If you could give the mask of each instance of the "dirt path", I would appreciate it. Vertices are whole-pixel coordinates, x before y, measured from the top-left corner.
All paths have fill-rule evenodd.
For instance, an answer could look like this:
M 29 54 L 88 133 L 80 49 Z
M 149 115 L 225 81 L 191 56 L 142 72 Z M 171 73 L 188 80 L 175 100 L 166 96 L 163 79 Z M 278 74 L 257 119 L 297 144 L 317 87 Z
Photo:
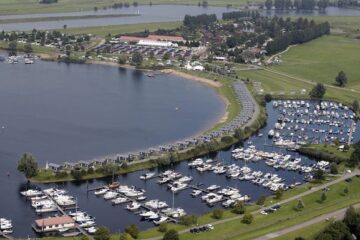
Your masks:
M 342 209 L 329 213 L 320 216 L 312 219 L 308 221 L 298 224 L 282 230 L 277 231 L 255 239 L 256 240 L 267 240 L 271 239 L 290 233 L 304 228 L 317 223 L 330 219 L 340 220 L 344 218 L 345 213 L 348 208 L 342 208 Z M 355 206 L 354 204 L 354 208 L 359 208 L 360 204 L 356 204 Z

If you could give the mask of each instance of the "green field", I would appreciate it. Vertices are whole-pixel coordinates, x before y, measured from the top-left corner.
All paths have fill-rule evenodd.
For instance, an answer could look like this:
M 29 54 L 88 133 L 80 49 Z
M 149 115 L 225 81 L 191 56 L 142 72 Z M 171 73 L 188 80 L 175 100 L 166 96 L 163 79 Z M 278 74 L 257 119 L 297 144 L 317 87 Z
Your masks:
M 150 31 L 154 31 L 160 28 L 165 29 L 173 29 L 181 26 L 182 22 L 164 22 L 160 23 L 150 23 L 136 24 L 114 25 L 99 27 L 94 27 L 74 28 L 70 28 L 66 30 L 67 33 L 74 34 L 91 34 L 99 36 L 105 36 L 111 33 L 111 35 L 122 34 L 126 33 L 139 32 L 143 31 L 146 29 Z M 60 30 L 63 31 L 65 30 Z
M 131 4 L 134 2 L 145 5 L 154 4 L 168 4 L 197 5 L 199 1 L 187 0 L 140 0 L 132 1 L 110 0 L 58 0 L 58 3 L 54 4 L 39 4 L 39 0 L 0 0 L 0 15 L 32 13 L 59 12 L 79 11 L 92 10 L 96 7 L 101 10 L 104 7 L 108 7 L 116 3 L 123 3 L 127 2 Z M 234 6 L 238 6 L 246 4 L 248 2 L 245 0 L 208 0 L 209 5 L 218 6 L 226 6 L 227 4 L 231 4 Z M 252 1 L 260 3 L 264 1 L 258 0 Z
M 314 82 L 321 82 L 326 84 L 333 85 L 338 72 L 342 70 L 347 74 L 348 79 L 348 83 L 346 87 L 351 89 L 360 90 L 360 57 L 360 40 L 341 36 L 326 36 L 307 43 L 290 48 L 290 50 L 282 55 L 283 63 L 270 68 L 300 78 Z
M 332 33 L 349 33 L 360 34 L 360 17 L 356 16 L 307 16 L 306 18 L 310 20 L 313 20 L 317 22 L 329 22 L 332 29 Z
M 308 240 L 314 239 L 328 224 L 328 222 L 324 221 L 319 223 L 318 223 L 296 231 L 290 233 L 285 235 L 274 238 L 274 240 L 292 240 L 296 238 L 296 237 L 300 237 L 300 236 Z

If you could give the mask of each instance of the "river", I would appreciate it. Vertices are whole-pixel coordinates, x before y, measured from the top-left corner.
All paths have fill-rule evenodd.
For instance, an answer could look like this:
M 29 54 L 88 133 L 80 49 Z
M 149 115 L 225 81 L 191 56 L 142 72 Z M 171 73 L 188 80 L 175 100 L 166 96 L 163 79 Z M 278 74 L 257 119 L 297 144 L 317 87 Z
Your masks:
M 55 21 L 24 22 L 16 23 L 0 24 L 0 30 L 9 31 L 27 31 L 35 28 L 39 30 L 54 29 L 62 29 L 65 24 L 69 28 L 92 27 L 115 25 L 162 22 L 177 21 L 182 21 L 186 14 L 192 15 L 207 14 L 216 14 L 220 20 L 223 12 L 236 11 L 234 8 L 216 7 L 206 7 L 175 5 L 155 5 L 151 6 L 147 5 L 140 5 L 142 6 L 117 9 L 112 9 L 93 11 L 58 13 L 27 14 L 21 15 L 6 15 L 0 16 L 0 19 L 12 19 L 27 18 L 50 17 L 73 16 L 98 15 L 121 14 L 140 14 L 140 16 L 132 16 L 118 17 L 81 19 L 71 20 L 71 19 Z M 272 16 L 276 15 L 281 16 L 296 16 L 300 17 L 305 16 L 360 16 L 360 10 L 332 7 L 328 7 L 325 12 L 321 12 L 316 10 L 312 11 L 270 11 L 262 10 L 261 14 L 265 16 Z

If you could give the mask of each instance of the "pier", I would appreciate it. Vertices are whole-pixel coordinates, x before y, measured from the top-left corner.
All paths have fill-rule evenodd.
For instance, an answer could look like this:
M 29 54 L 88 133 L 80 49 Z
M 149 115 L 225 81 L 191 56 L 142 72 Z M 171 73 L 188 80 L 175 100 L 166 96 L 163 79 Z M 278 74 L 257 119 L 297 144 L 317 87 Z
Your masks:
M 54 199 L 48 194 L 44 192 L 44 193 L 47 197 L 53 201 L 57 208 L 59 212 L 63 215 L 71 217 L 65 212 L 65 210 L 61 207 L 60 207 Z M 94 240 L 94 238 L 90 235 L 81 227 L 77 224 L 76 225 L 76 229 L 82 234 L 88 237 L 89 239 Z M 77 210 L 77 207 L 76 208 Z

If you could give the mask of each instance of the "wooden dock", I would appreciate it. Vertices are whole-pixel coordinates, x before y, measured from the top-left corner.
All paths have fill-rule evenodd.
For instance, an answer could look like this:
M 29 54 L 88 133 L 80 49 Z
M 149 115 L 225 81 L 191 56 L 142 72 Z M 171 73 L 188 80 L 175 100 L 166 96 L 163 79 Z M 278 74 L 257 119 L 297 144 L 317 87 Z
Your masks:
M 62 207 L 60 207 L 54 199 L 48 194 L 44 192 L 44 193 L 47 197 L 53 201 L 57 208 L 59 212 L 63 215 L 70 217 L 65 211 Z M 81 233 L 89 238 L 89 239 L 94 240 L 94 238 L 90 235 L 82 228 L 77 224 L 76 225 L 76 229 Z

